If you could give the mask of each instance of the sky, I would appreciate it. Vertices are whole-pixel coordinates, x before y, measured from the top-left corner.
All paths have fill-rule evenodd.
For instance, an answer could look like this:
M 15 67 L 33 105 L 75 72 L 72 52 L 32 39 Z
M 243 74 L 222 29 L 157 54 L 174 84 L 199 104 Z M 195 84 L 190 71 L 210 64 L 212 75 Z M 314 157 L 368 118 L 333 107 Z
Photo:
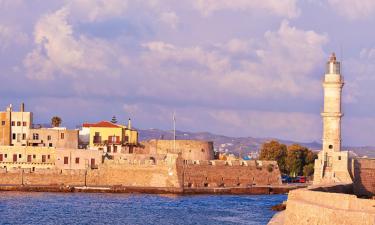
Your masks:
M 114 114 L 120 122 L 125 123 L 131 117 L 133 126 L 144 129 L 151 128 L 172 129 L 172 114 L 176 111 L 177 129 L 187 131 L 204 131 L 236 137 L 272 137 L 304 142 L 321 141 L 322 125 L 320 114 L 323 104 L 321 81 L 324 75 L 325 64 L 331 52 L 335 52 L 342 63 L 345 82 L 343 93 L 343 113 L 342 136 L 344 145 L 375 145 L 375 100 L 375 1 L 367 0 L 159 0 L 0 0 L 0 106 L 3 111 L 8 104 L 13 104 L 17 110 L 21 102 L 25 102 L 27 110 L 33 111 L 35 123 L 48 123 L 53 115 L 61 116 L 64 126 L 71 127 L 84 123 L 111 119 Z

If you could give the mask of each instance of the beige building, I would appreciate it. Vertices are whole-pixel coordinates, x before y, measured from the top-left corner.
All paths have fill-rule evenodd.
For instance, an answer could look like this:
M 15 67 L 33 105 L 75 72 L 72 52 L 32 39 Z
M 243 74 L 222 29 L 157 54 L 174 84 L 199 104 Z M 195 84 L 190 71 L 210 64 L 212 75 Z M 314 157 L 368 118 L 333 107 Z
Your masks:
M 340 62 L 337 61 L 334 52 L 327 63 L 326 72 L 323 83 L 324 93 L 324 110 L 321 115 L 323 119 L 323 148 L 315 162 L 314 184 L 338 182 L 352 182 L 348 169 L 350 163 L 349 154 L 350 153 L 341 151 L 341 119 L 343 115 L 341 109 L 341 99 L 342 89 L 344 85 L 344 81 L 340 71 Z
M 8 170 L 20 168 L 25 169 L 31 169 L 32 171 L 36 169 L 78 169 L 97 168 L 102 162 L 102 152 L 94 150 L 72 149 L 57 149 L 53 147 L 15 146 L 0 146 L 0 168 L 5 168 Z
M 31 146 L 49 147 L 62 148 L 78 148 L 78 130 L 69 130 L 65 128 L 57 127 L 55 128 L 46 128 L 34 129 L 30 129 L 30 134 L 27 140 L 28 145 Z
M 33 121 L 32 119 L 33 117 L 31 112 L 25 112 L 25 108 L 23 102 L 20 107 L 20 112 L 13 111 L 12 104 L 7 108 L 5 112 L 0 112 L 0 117 L 1 121 L 0 128 L 0 144 L 2 145 L 23 146 L 27 146 L 27 137 L 29 136 L 30 130 L 32 126 Z

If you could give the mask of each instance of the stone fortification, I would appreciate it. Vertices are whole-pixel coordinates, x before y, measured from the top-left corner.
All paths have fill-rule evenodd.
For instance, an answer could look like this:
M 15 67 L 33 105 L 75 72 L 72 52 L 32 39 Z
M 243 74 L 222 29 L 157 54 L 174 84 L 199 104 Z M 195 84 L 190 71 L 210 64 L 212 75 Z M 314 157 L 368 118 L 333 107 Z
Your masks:
M 113 186 L 117 185 L 143 187 L 181 187 L 179 179 L 176 161 L 177 155 L 169 155 L 165 160 L 156 162 L 152 161 L 107 161 L 100 165 L 98 169 L 79 170 L 40 169 L 33 171 L 30 169 L 13 169 L 9 170 L 5 169 L 0 169 L 0 185 L 43 185 L 96 186 Z
M 238 160 L 234 161 L 222 161 L 218 160 L 206 161 L 195 161 L 183 160 L 183 175 L 184 187 L 246 187 L 254 185 L 280 185 L 281 181 L 280 172 L 276 162 L 272 161 L 258 161 L 254 160 L 248 161 L 242 161 Z
M 289 192 L 286 211 L 285 212 L 285 218 L 284 225 L 296 225 L 294 224 L 305 225 L 315 224 L 324 225 L 341 225 L 345 224 L 368 225 L 375 224 L 375 215 L 374 200 L 363 199 L 359 199 L 354 195 L 339 193 L 333 193 L 302 189 Z
M 375 159 L 358 158 L 354 160 L 354 170 L 353 168 L 354 178 L 353 187 L 354 193 L 358 196 L 374 196 L 375 194 Z
M 76 186 L 118 186 L 141 187 L 200 188 L 209 187 L 243 187 L 271 185 L 277 185 L 281 184 L 279 168 L 275 162 L 263 161 L 240 161 L 198 160 L 194 161 L 188 160 L 183 160 L 176 154 L 166 154 L 163 159 L 147 158 L 141 158 L 129 160 L 125 159 L 106 160 L 95 169 L 38 169 L 4 168 L 0 170 L 0 185 L 53 185 Z
M 153 155 L 172 153 L 176 154 L 180 153 L 182 158 L 186 160 L 214 160 L 213 142 L 206 141 L 192 140 L 176 140 L 176 142 L 173 140 L 150 140 L 148 141 L 141 142 L 141 147 L 135 149 L 135 153 L 148 154 L 155 154 Z

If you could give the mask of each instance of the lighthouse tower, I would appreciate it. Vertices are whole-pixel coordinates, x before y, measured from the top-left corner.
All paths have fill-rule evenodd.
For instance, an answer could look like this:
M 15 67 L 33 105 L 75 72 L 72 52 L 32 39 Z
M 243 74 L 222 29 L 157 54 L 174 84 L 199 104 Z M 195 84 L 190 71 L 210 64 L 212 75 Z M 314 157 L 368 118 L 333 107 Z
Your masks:
M 324 110 L 321 114 L 323 119 L 323 152 L 327 153 L 330 152 L 341 152 L 341 118 L 343 115 L 341 112 L 341 99 L 342 89 L 344 85 L 343 77 L 341 76 L 340 69 L 340 62 L 337 61 L 334 53 L 333 52 L 326 65 L 326 73 L 324 77 L 323 85 L 324 91 Z
M 341 182 L 350 183 L 352 180 L 348 169 L 351 162 L 347 151 L 341 151 L 341 119 L 343 115 L 341 109 L 341 101 L 342 89 L 344 85 L 344 81 L 340 69 L 340 62 L 338 62 L 334 53 L 332 53 L 326 65 L 326 71 L 323 82 L 324 96 L 324 110 L 321 114 L 323 121 L 323 136 L 322 151 L 318 154 L 318 158 L 315 162 L 314 179 L 314 184 L 329 183 Z

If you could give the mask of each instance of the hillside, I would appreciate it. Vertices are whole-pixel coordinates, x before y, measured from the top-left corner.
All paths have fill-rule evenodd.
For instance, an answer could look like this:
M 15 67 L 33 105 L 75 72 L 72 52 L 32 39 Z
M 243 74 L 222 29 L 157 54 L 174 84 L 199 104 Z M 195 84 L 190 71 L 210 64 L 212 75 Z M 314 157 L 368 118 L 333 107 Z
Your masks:
M 257 152 L 260 148 L 263 143 L 270 140 L 277 140 L 282 143 L 289 145 L 295 143 L 305 146 L 313 150 L 317 150 L 317 151 L 321 149 L 321 143 L 316 142 L 304 143 L 296 142 L 288 140 L 283 140 L 275 138 L 264 138 L 242 137 L 230 137 L 222 135 L 213 134 L 208 132 L 192 132 L 176 131 L 177 139 L 190 140 L 204 140 L 213 141 L 215 150 L 222 152 L 226 151 L 232 153 L 239 155 L 247 154 L 251 152 Z M 156 129 L 145 129 L 143 130 L 139 130 L 140 138 L 141 141 L 145 140 L 154 139 L 173 139 L 173 132 Z M 343 149 L 352 151 L 354 155 L 373 157 L 375 157 L 375 147 L 372 146 L 358 147 L 349 146 L 345 147 L 344 145 Z

